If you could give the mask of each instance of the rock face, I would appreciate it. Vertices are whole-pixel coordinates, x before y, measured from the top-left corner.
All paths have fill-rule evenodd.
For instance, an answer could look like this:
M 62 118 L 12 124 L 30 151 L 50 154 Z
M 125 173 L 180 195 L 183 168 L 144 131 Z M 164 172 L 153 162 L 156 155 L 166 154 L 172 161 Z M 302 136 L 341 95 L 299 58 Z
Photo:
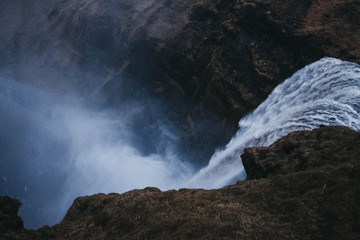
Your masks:
M 300 131 L 289 134 L 267 148 L 247 148 L 242 156 L 249 178 L 234 185 L 215 190 L 184 189 L 162 192 L 155 188 L 131 191 L 123 194 L 97 194 L 76 199 L 61 223 L 52 227 L 44 227 L 35 232 L 28 232 L 28 238 L 43 239 L 359 239 L 360 235 L 360 184 L 360 134 L 345 127 L 324 127 L 311 131 Z M 17 228 L 8 227 L 2 234 L 3 238 L 10 236 L 14 239 L 27 239 L 23 236 L 16 238 Z M 7 200 L 6 206 L 13 204 Z M 12 213 L 14 220 L 19 218 Z M 20 204 L 14 199 L 15 206 Z
M 162 118 L 176 126 L 175 135 L 181 136 L 180 150 L 192 161 L 199 161 L 199 154 L 204 158 L 199 165 L 209 158 L 214 149 L 226 143 L 236 131 L 237 123 L 242 116 L 259 105 L 278 84 L 302 67 L 327 55 L 360 63 L 360 29 L 359 25 L 360 7 L 358 1 L 336 0 L 330 2 L 316 1 L 304 1 L 230 0 L 163 0 L 134 1 L 130 0 L 65 0 L 35 1 L 8 0 L 0 2 L 0 25 L 3 30 L 0 34 L 0 75 L 33 84 L 59 93 L 72 92 L 91 98 L 99 95 L 103 96 L 104 105 L 121 108 L 121 103 L 130 98 L 140 102 L 136 108 L 142 110 L 130 121 L 135 123 L 134 129 L 142 129 L 141 133 L 152 131 L 141 127 L 152 125 L 155 118 Z M 142 98 L 143 94 L 163 103 L 164 116 L 158 116 L 158 110 L 149 111 L 153 104 Z M 204 141 L 209 148 L 193 155 L 186 150 Z M 152 137 L 143 135 L 137 138 L 147 139 Z
M 12 199 L 10 197 L 2 196 L 0 198 L 0 203 L 1 207 L 0 212 L 0 232 L 4 232 L 8 230 L 12 230 L 15 231 L 20 229 L 23 228 L 23 223 L 20 217 L 17 216 L 17 211 L 21 204 L 18 200 Z
M 242 156 L 243 162 L 247 172 L 247 178 L 251 179 L 268 178 L 277 175 L 281 175 L 301 171 L 305 171 L 316 168 L 320 168 L 326 166 L 335 166 L 342 165 L 350 159 L 360 161 L 360 148 L 356 147 L 360 145 L 360 138 L 355 137 L 348 128 L 342 127 L 333 128 L 325 127 L 311 132 L 294 132 L 280 139 L 268 147 L 247 148 Z
M 17 199 L 13 199 L 7 196 L 0 196 L 0 239 L 30 239 L 34 237 L 33 232 L 25 229 L 21 218 L 17 215 L 19 207 L 22 205 Z
M 38 83 L 62 91 L 66 91 L 75 86 L 80 86 L 82 92 L 89 93 L 101 89 L 107 92 L 115 88 L 115 93 L 111 94 L 111 98 L 116 97 L 120 78 L 130 78 L 141 86 L 146 85 L 153 94 L 168 99 L 174 94 L 203 103 L 235 122 L 245 113 L 253 109 L 262 102 L 275 86 L 300 68 L 324 56 L 331 56 L 360 63 L 360 29 L 359 25 L 360 7 L 358 1 L 338 0 L 329 2 L 317 1 L 285 1 L 243 0 L 193 1 L 185 0 L 147 1 L 115 0 L 47 1 L 38 0 L 30 2 L 18 1 L 1 1 L 1 23 L 4 30 L 0 35 L 2 42 L 2 70 L 10 75 L 25 79 L 37 78 Z

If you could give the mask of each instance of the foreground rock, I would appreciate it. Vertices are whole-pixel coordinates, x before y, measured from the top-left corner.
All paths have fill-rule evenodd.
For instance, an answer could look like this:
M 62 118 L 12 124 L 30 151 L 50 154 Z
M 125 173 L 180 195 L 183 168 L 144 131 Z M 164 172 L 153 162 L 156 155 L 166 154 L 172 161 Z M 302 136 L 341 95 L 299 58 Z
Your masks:
M 35 232 L 28 232 L 28 238 L 45 239 L 360 239 L 360 134 L 345 127 L 323 127 L 313 131 L 301 131 L 292 133 L 266 148 L 246 148 L 243 159 L 249 178 L 234 185 L 215 190 L 185 189 L 162 192 L 155 188 L 131 191 L 123 194 L 99 194 L 76 199 L 61 223 L 53 227 L 45 227 Z M 4 239 L 25 239 L 24 235 L 17 237 L 17 233 L 25 234 L 18 222 L 15 227 L 7 224 L 7 229 L 2 229 Z M 20 206 L 15 199 L 12 203 L 7 200 L 6 206 L 13 204 Z M 14 211 L 11 211 L 13 218 L 18 219 Z

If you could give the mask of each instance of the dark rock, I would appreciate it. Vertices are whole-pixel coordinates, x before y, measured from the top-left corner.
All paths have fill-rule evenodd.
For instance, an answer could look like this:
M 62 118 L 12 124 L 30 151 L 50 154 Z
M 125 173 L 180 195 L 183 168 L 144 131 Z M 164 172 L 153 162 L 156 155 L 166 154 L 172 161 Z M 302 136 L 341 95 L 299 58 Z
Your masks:
M 11 197 L 4 196 L 0 196 L 0 207 L 1 205 L 0 212 L 0 233 L 9 232 L 7 231 L 14 230 L 19 230 L 23 228 L 23 223 L 20 217 L 17 215 L 19 207 L 21 206 L 21 204 L 19 200 L 10 198 Z
M 20 201 L 16 199 L 11 198 L 7 196 L 0 196 L 0 240 L 20 240 L 35 239 L 36 235 L 33 231 L 28 230 L 24 229 L 23 221 L 21 219 L 17 214 L 18 210 L 21 205 Z
M 346 127 L 327 127 L 323 126 L 315 131 L 302 131 L 294 132 L 280 139 L 268 147 L 246 148 L 242 157 L 243 163 L 247 173 L 247 179 L 267 178 L 281 174 L 286 174 L 313 169 L 325 166 L 331 166 L 335 167 L 342 164 L 350 159 L 354 161 L 360 161 L 360 134 Z
M 255 165 L 261 163 L 263 167 L 263 178 L 242 181 L 234 185 L 215 190 L 185 189 L 162 192 L 155 188 L 148 188 L 144 190 L 135 190 L 122 194 L 99 194 L 77 198 L 61 223 L 52 227 L 45 227 L 37 231 L 33 239 L 359 239 L 360 235 L 360 187 L 360 161 L 358 152 L 360 148 L 360 133 L 344 127 L 323 127 L 313 131 L 301 131 L 292 133 L 267 148 L 252 148 L 245 151 L 244 157 L 249 176 L 257 176 L 258 168 L 249 168 L 247 164 L 251 159 L 255 161 Z M 274 159 L 279 162 L 274 166 L 268 167 Z M 294 164 L 284 164 L 285 158 Z M 299 167 L 306 158 L 306 166 Z M 301 152 L 304 158 L 297 156 Z M 265 173 L 266 169 L 272 173 Z

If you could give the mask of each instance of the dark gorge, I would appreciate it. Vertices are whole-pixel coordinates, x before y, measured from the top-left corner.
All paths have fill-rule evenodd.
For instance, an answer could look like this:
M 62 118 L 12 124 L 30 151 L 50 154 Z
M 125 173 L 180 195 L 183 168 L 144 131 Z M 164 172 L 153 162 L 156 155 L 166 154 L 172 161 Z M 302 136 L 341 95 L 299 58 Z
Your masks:
M 317 1 L 211 0 L 199 1 L 177 0 L 154 0 L 144 1 L 116 0 L 45 1 L 3 0 L 0 6 L 0 196 L 0 239 L 15 239 L 273 239 L 355 239 L 359 238 L 359 180 L 360 80 L 360 3 L 351 0 Z

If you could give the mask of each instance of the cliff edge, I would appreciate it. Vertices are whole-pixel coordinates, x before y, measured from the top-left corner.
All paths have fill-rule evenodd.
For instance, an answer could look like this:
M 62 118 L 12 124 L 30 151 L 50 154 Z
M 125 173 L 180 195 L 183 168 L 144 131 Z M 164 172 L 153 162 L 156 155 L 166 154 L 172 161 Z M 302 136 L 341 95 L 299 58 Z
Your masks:
M 6 210 L 11 205 L 12 211 L 1 210 L 2 231 L 1 235 L 3 239 L 62 239 L 360 239 L 360 227 L 360 133 L 345 127 L 324 127 L 311 131 L 299 131 L 291 133 L 268 147 L 246 149 L 242 157 L 249 178 L 236 184 L 215 190 L 191 189 L 183 189 L 163 192 L 156 188 L 147 188 L 143 190 L 135 190 L 122 194 L 99 194 L 77 198 L 60 224 L 51 227 L 45 226 L 35 232 L 24 230 L 18 220 L 15 209 L 20 204 L 16 201 L 2 196 L 1 201 Z M 15 224 L 4 224 L 4 220 Z

